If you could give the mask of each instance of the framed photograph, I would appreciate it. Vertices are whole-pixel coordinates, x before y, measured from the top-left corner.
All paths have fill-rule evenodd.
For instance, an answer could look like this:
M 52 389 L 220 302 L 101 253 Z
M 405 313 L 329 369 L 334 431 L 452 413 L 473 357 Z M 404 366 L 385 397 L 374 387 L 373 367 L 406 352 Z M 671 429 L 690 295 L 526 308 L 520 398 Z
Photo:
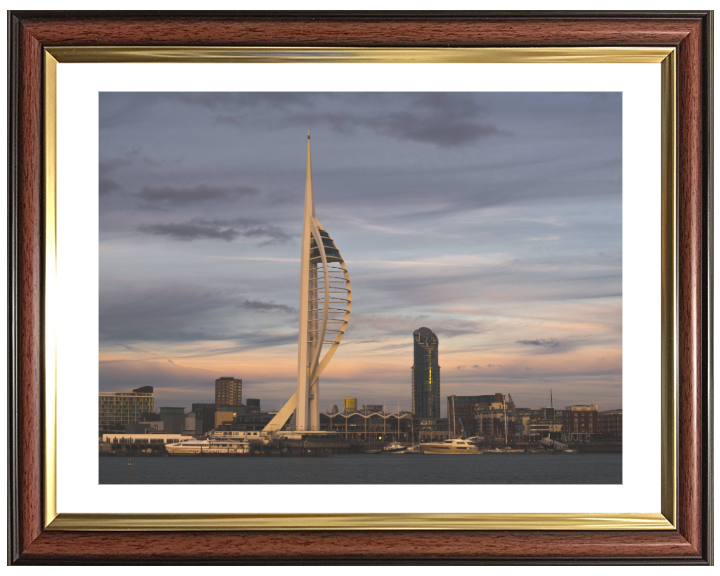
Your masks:
M 10 17 L 10 563 L 544 563 L 712 563 L 711 298 L 712 12 L 389 13 L 11 12 Z

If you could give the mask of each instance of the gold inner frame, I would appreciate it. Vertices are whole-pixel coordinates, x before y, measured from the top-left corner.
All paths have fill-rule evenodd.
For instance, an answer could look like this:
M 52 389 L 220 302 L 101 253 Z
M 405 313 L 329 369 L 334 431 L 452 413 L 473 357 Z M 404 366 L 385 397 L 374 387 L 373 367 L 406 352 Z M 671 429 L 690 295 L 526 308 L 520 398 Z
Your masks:
M 73 47 L 46 47 L 44 53 L 44 152 L 45 222 L 45 375 L 44 516 L 46 529 L 55 530 L 369 530 L 674 530 L 677 518 L 677 440 L 676 423 L 677 369 L 676 182 L 677 174 L 676 105 L 676 48 L 658 47 L 491 48 L 316 48 L 252 47 Z M 56 68 L 58 63 L 206 63 L 229 62 L 242 63 L 307 62 L 369 63 L 661 63 L 661 219 L 662 253 L 661 272 L 662 359 L 661 380 L 661 513 L 632 513 L 537 513 L 297 514 L 78 514 L 57 512 L 57 441 L 55 308 L 56 242 Z

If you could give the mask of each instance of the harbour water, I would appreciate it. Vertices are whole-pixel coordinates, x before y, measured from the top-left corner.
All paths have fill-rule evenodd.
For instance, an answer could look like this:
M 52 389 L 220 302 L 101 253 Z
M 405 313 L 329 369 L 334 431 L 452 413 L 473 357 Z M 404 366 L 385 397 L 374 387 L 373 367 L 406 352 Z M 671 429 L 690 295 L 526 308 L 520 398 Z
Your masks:
M 622 453 L 600 453 L 595 454 L 509 454 L 468 456 L 464 455 L 397 455 L 346 454 L 324 457 L 176 457 L 134 457 L 130 467 L 126 457 L 99 457 L 99 484 L 391 484 L 622 484 Z

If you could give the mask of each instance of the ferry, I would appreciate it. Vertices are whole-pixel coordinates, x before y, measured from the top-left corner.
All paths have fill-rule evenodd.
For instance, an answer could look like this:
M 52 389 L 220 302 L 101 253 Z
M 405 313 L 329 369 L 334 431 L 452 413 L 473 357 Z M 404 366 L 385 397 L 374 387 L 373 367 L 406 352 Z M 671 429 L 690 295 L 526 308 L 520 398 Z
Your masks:
M 246 454 L 250 452 L 250 446 L 249 442 L 229 439 L 202 439 L 200 440 L 192 439 L 166 445 L 167 452 L 171 455 L 199 455 L 204 454 L 229 455 Z
M 482 454 L 483 452 L 476 446 L 462 439 L 448 439 L 442 442 L 432 442 L 418 445 L 423 454 Z

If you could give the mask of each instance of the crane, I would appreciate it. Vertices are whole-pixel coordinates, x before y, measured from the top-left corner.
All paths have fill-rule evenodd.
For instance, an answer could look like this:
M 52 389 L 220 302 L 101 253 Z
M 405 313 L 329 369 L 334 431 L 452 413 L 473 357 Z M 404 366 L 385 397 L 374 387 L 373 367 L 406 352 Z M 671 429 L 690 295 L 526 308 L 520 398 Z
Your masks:
M 515 409 L 515 404 L 510 393 L 508 393 L 509 404 L 510 404 L 511 409 Z
M 459 424 L 460 424 L 463 436 L 463 439 L 467 439 L 467 436 L 461 418 L 458 418 Z

